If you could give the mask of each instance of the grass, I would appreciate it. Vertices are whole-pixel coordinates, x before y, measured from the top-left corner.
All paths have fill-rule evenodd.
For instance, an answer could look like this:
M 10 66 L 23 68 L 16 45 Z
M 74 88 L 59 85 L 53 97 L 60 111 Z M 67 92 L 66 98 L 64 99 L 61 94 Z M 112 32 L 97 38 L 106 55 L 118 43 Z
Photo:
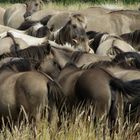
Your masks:
M 23 124 L 18 128 L 15 126 L 13 127 L 12 132 L 6 127 L 3 127 L 3 128 L 0 134 L 0 140 L 35 140 L 33 139 L 40 140 L 94 140 L 99 139 L 97 140 L 103 139 L 103 136 L 105 136 L 107 140 L 111 139 L 110 138 L 110 134 L 108 128 L 106 128 L 106 134 L 103 135 L 102 131 L 105 124 L 106 123 L 104 123 L 100 121 L 98 122 L 96 127 L 96 131 L 92 121 L 87 121 L 82 119 L 81 115 L 77 115 L 76 119 L 68 119 L 70 120 L 65 119 L 63 120 L 61 128 L 57 129 L 53 126 L 49 127 L 47 120 L 48 119 L 43 119 L 38 122 L 36 127 L 33 126 L 28 124 Z M 118 117 L 118 122 L 119 126 L 118 128 L 118 132 L 115 133 L 114 138 L 116 140 L 140 140 L 140 123 L 130 124 L 129 123 L 123 123 L 123 121 L 122 117 Z M 45 8 L 52 9 L 74 10 L 77 10 L 86 8 L 92 6 L 99 6 L 98 4 L 88 3 L 83 4 L 81 3 L 77 3 L 69 5 L 65 5 L 65 6 L 61 3 L 51 3 L 47 5 L 46 4 Z M 137 9 L 139 5 L 138 4 L 130 5 L 124 5 L 124 4 L 120 2 L 120 3 L 116 5 L 121 8 Z M 0 6 L 6 8 L 8 7 L 12 4 L 8 3 L 1 3 Z M 126 124 L 129 126 L 126 128 Z M 95 135 L 96 132 L 96 136 Z
M 67 119 L 63 120 L 63 122 L 61 128 L 57 129 L 54 127 L 49 127 L 46 119 L 42 119 L 42 120 L 38 122 L 36 127 L 33 126 L 28 124 L 23 124 L 19 127 L 21 128 L 13 127 L 12 133 L 10 132 L 8 128 L 5 127 L 0 134 L 0 140 L 35 140 L 33 139 L 40 140 L 96 140 L 96 139 L 100 140 L 104 138 L 105 136 L 106 140 L 110 140 L 110 135 L 109 130 L 106 126 L 106 132 L 107 133 L 103 134 L 103 126 L 106 124 L 101 121 L 102 120 L 98 121 L 96 128 L 96 132 L 92 121 L 86 121 L 88 120 L 82 118 L 81 113 L 79 116 L 78 114 L 75 120 L 72 119 L 66 120 Z M 114 140 L 140 140 L 140 124 L 137 124 L 139 123 L 133 125 L 128 123 L 124 123 L 123 125 L 122 120 L 122 118 L 119 117 L 118 119 L 119 127 L 118 126 L 118 131 L 114 136 Z M 126 125 L 126 124 L 127 124 L 127 128 Z
M 87 8 L 93 6 L 104 6 L 108 7 L 112 6 L 117 7 L 121 9 L 123 8 L 126 9 L 138 9 L 140 7 L 140 3 L 139 2 L 132 4 L 125 4 L 122 2 L 121 1 L 117 3 L 113 3 L 105 2 L 105 1 L 100 4 L 99 3 L 87 2 L 83 4 L 84 3 L 77 2 L 65 5 L 63 3 L 59 3 L 53 2 L 54 3 L 49 2 L 51 3 L 45 5 L 44 8 L 45 9 L 53 9 L 68 10 L 77 10 Z M 0 6 L 6 8 L 10 6 L 12 4 L 8 2 L 6 3 L 0 3 Z

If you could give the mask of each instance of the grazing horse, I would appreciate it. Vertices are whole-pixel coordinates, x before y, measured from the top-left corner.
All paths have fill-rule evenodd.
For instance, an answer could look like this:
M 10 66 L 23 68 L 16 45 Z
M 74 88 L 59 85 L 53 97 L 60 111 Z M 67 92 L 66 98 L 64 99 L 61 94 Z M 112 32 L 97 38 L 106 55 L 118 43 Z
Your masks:
M 87 36 L 84 28 L 83 27 L 83 22 L 81 22 L 80 17 L 82 15 L 77 14 L 79 15 L 75 14 L 77 15 L 73 15 L 63 28 L 62 28 L 55 32 L 52 33 L 51 32 L 49 37 L 37 38 L 36 39 L 33 37 L 20 33 L 12 31 L 8 31 L 15 37 L 17 37 L 21 38 L 28 43 L 29 46 L 34 45 L 36 45 L 44 43 L 47 39 L 55 41 L 56 43 L 64 45 L 64 44 L 68 43 L 72 45 L 72 47 L 76 48 L 83 51 L 88 52 L 92 51 L 93 52 L 90 48 L 89 45 L 90 42 Z M 4 32 L 3 34 L 5 34 Z
M 25 68 L 19 61 L 13 63 L 10 63 L 2 65 L 0 69 L 0 96 L 1 94 L 0 103 L 0 121 L 2 125 L 3 119 L 6 124 L 19 121 L 23 120 L 23 116 L 24 118 L 26 116 L 29 122 L 33 119 L 37 120 L 42 116 L 40 116 L 43 112 L 46 107 L 46 114 L 49 120 L 51 120 L 52 115 L 51 117 L 53 107 L 55 106 L 59 108 L 60 106 L 63 95 L 60 86 L 52 79 L 46 74 L 41 73 L 43 72 L 31 71 L 26 71 L 26 65 L 25 63 Z M 26 61 L 20 61 L 23 63 Z M 23 72 L 18 72 L 21 71 Z
M 58 30 L 53 33 L 49 38 L 50 40 L 54 40 L 56 43 L 64 45 L 64 44 L 68 43 L 75 47 L 76 48 L 77 48 L 84 51 L 88 52 L 90 51 L 89 44 L 89 40 L 86 34 L 85 29 L 85 23 L 83 26 L 83 22 L 80 18 L 83 16 L 79 14 L 74 14 L 74 15 L 70 17 L 70 19 L 66 24 L 65 26 Z
M 120 35 L 121 38 L 128 43 L 134 48 L 137 50 L 140 50 L 140 30 L 136 30 L 133 32 L 127 33 Z
M 39 8 L 42 8 L 42 4 L 41 0 L 34 0 L 29 1 L 25 4 L 15 4 L 10 7 L 6 9 L 4 16 L 4 25 L 12 27 L 16 29 L 25 21 L 25 17 L 26 17 L 31 14 L 41 9 Z
M 109 71 L 105 69 L 98 67 L 97 67 L 93 69 L 86 70 L 82 70 L 76 67 L 72 64 L 67 64 L 62 70 L 58 78 L 58 81 L 62 87 L 63 90 L 65 95 L 69 100 L 68 106 L 72 114 L 73 112 L 73 106 L 74 106 L 78 107 L 78 103 L 79 104 L 83 105 L 83 107 L 90 103 L 92 107 L 93 112 L 92 117 L 99 119 L 103 115 L 105 115 L 105 118 L 108 117 L 109 121 L 112 125 L 111 128 L 112 128 L 116 120 L 117 114 L 117 102 L 119 105 L 118 98 L 121 94 L 120 93 L 115 91 L 121 91 L 124 98 L 134 97 L 138 97 L 140 95 L 139 90 L 140 84 L 140 80 L 136 81 L 127 81 L 125 82 L 117 78 Z M 137 83 L 136 85 L 134 84 Z
M 136 50 L 130 45 L 121 39 L 120 37 L 106 33 L 96 33 L 98 34 L 94 33 L 96 34 L 94 38 L 92 39 L 94 39 L 90 45 L 90 46 L 94 51 L 96 54 L 106 56 L 115 57 L 118 53 L 125 52 L 135 52 Z
M 120 56 L 115 58 L 114 59 L 112 62 L 106 61 L 101 61 L 96 63 L 92 63 L 86 66 L 83 67 L 86 69 L 91 69 L 96 67 L 100 67 L 105 68 L 112 72 L 117 77 L 123 80 L 124 81 L 134 81 L 134 85 L 133 86 L 134 90 L 137 90 L 139 87 L 138 81 L 139 83 L 140 75 L 139 66 L 140 64 L 138 59 L 136 58 L 139 58 L 138 54 L 137 54 L 130 52 L 131 53 L 123 54 Z M 138 122 L 140 118 L 139 117 L 139 112 L 137 112 L 140 106 L 139 107 L 140 96 L 136 97 L 130 98 L 127 100 L 125 98 L 124 103 L 124 109 L 125 107 L 124 114 L 126 119 L 128 113 L 129 113 L 130 119 L 133 121 Z M 131 59 L 131 60 L 128 59 L 132 58 Z M 123 56 L 125 55 L 126 57 Z M 134 87 L 137 86 L 138 86 L 138 87 Z M 131 107 L 132 104 L 132 109 Z M 120 57 L 122 56 L 122 58 Z M 117 59 L 118 57 L 118 61 Z

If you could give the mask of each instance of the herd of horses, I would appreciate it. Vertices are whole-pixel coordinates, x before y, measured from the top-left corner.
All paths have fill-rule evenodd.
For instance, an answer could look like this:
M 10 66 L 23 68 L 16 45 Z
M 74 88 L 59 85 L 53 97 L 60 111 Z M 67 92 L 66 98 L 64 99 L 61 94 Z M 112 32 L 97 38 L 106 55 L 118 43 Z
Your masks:
M 140 46 L 140 10 L 123 10 L 109 9 L 101 7 L 92 7 L 76 11 L 51 10 L 43 9 L 42 11 L 43 4 L 42 0 L 36 0 L 32 1 L 29 1 L 25 4 L 14 4 L 6 9 L 1 8 L 0 17 L 1 21 L 0 30 L 0 124 L 12 122 L 15 123 L 22 120 L 26 112 L 29 121 L 40 119 L 44 111 L 49 122 L 53 116 L 54 109 L 56 109 L 60 120 L 63 113 L 67 111 L 67 115 L 72 115 L 74 110 L 75 110 L 80 106 L 84 112 L 87 107 L 93 108 L 89 112 L 93 121 L 97 120 L 104 116 L 104 121 L 108 121 L 109 127 L 112 131 L 117 121 L 118 113 L 123 105 L 123 115 L 126 120 L 130 116 L 129 120 L 133 123 L 138 123 L 140 120 L 140 63 L 140 56 L 139 52 Z

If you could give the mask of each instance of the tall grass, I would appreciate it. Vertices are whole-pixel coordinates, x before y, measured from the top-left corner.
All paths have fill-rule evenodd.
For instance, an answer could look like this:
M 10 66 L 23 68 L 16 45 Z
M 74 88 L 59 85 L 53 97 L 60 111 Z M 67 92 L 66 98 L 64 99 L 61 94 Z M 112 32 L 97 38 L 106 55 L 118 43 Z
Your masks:
M 57 128 L 48 125 L 47 119 L 45 118 L 39 121 L 36 125 L 37 126 L 26 124 L 26 125 L 22 123 L 20 127 L 18 129 L 15 125 L 12 129 L 12 132 L 6 127 L 3 128 L 0 134 L 0 140 L 95 140 L 99 140 L 103 139 L 103 137 L 107 139 L 105 140 L 109 140 L 111 139 L 109 130 L 106 123 L 104 123 L 101 118 L 98 122 L 97 121 L 96 127 L 91 119 L 86 120 L 83 116 L 83 115 L 76 113 L 77 114 L 75 119 L 69 119 L 63 118 L 61 127 Z M 135 124 L 130 124 L 127 122 L 123 123 L 123 119 L 119 116 L 117 122 L 118 120 L 118 129 L 114 134 L 114 140 L 140 140 L 140 125 L 139 123 Z M 103 132 L 103 128 L 106 124 L 106 129 L 104 134 Z

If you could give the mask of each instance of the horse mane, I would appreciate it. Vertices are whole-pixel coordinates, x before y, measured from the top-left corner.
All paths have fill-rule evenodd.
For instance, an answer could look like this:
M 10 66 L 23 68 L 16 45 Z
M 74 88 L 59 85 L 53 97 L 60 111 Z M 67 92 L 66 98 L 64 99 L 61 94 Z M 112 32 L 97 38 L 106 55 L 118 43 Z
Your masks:
M 140 69 L 140 58 L 139 60 L 137 56 L 137 58 L 135 57 L 136 58 L 132 57 L 127 57 L 129 56 L 136 56 L 132 54 L 131 54 L 133 52 L 130 52 L 130 54 L 129 53 L 125 55 L 127 56 L 126 58 L 123 54 L 122 52 L 122 54 L 118 54 L 112 61 L 100 61 L 93 63 L 91 63 L 87 65 L 84 65 L 80 68 L 84 69 L 88 69 L 92 68 L 101 67 L 108 68 L 118 66 L 121 68 L 125 69 L 136 70 Z
M 112 61 L 100 61 L 92 63 L 91 63 L 87 65 L 86 64 L 81 67 L 83 69 L 87 69 L 99 67 L 104 67 L 105 68 L 115 66 L 115 63 L 112 63 Z
M 85 53 L 87 52 L 76 51 L 74 52 L 73 53 L 70 60 L 71 62 L 76 63 L 84 53 Z
M 95 36 L 100 32 L 93 31 L 90 31 L 86 32 L 86 33 L 89 39 L 91 39 L 95 38 Z
M 106 33 L 98 33 L 95 37 L 91 44 L 90 43 L 90 47 L 95 51 L 93 52 L 96 52 L 98 47 L 99 47 L 101 39 L 104 34 L 108 34 Z
M 136 52 L 123 52 L 125 53 L 121 53 L 117 55 L 116 56 L 112 61 L 116 63 L 120 62 L 124 62 L 129 63 L 127 64 L 132 66 L 130 67 L 136 67 L 134 68 L 140 69 L 140 54 Z
M 35 63 L 31 63 L 28 59 L 20 58 L 12 58 L 8 61 L 10 62 L 5 63 L 4 62 L 0 68 L 0 72 L 2 70 L 6 70 L 4 69 L 9 68 L 14 71 L 20 71 L 18 72 L 28 71 L 34 69 L 35 69 L 36 63 L 35 61 Z
M 5 53 L 1 55 L 0 56 L 0 60 L 6 57 L 20 57 L 24 58 L 31 59 L 38 61 L 39 61 L 43 60 L 46 55 L 49 54 L 50 50 L 50 46 L 48 43 L 47 45 L 43 44 L 39 46 L 31 46 L 22 50 L 19 50 L 15 52 Z
M 44 27 L 40 27 L 37 31 L 36 35 L 38 38 L 47 37 L 49 38 L 51 34 L 51 33 L 48 27 L 46 26 L 42 26 Z
M 51 19 L 52 15 L 48 15 L 46 16 L 40 20 L 40 23 L 45 26 L 46 24 L 47 26 L 48 21 Z
M 133 44 L 140 44 L 140 30 L 135 30 L 134 32 L 128 33 L 127 33 L 120 35 L 121 38 L 127 42 L 130 42 L 133 47 Z
M 71 44 L 67 43 L 63 45 L 57 44 L 56 42 L 49 40 L 49 45 L 50 43 L 51 47 L 58 49 L 65 50 L 63 51 L 72 52 L 76 50 L 74 48 Z
M 33 26 L 37 23 L 38 23 L 38 21 L 34 21 L 26 20 L 28 21 L 24 21 L 18 28 L 18 30 L 26 30 Z

